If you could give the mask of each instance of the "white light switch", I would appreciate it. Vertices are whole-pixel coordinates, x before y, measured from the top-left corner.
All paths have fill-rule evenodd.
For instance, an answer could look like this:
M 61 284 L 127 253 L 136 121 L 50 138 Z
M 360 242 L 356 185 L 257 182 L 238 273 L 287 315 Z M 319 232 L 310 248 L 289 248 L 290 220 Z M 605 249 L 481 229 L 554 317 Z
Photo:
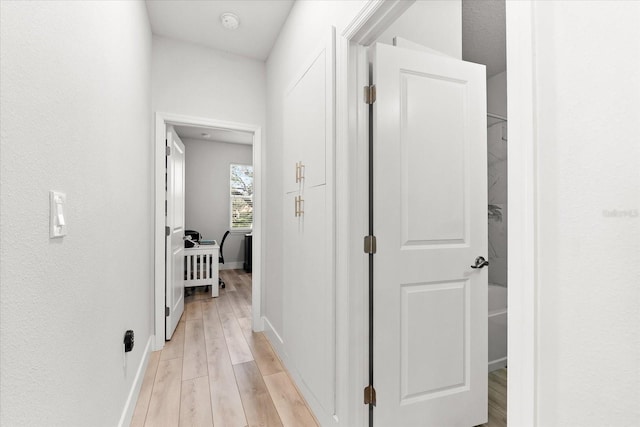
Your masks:
M 54 191 L 50 191 L 50 238 L 62 237 L 67 234 L 67 227 L 65 217 L 65 212 L 66 194 Z

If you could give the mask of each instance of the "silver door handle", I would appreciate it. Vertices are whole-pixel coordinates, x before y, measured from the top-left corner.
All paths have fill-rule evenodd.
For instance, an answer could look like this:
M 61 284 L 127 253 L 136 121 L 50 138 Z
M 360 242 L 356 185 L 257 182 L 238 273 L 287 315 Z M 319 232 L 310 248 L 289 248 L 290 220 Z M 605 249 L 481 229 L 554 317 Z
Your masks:
M 482 268 L 489 265 L 489 262 L 485 260 L 485 258 L 481 256 L 478 256 L 475 260 L 475 265 L 471 265 L 471 268 L 478 269 Z

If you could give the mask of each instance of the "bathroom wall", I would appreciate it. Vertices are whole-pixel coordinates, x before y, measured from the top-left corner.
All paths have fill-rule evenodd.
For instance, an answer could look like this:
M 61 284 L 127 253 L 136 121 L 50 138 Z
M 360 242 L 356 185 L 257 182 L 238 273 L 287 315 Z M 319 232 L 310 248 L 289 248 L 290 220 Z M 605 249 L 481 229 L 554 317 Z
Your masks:
M 488 217 L 489 223 L 488 227 L 489 237 L 489 282 L 503 286 L 507 286 L 507 162 L 507 122 L 487 117 L 487 124 L 488 135 L 487 139 L 488 173 Z M 487 112 L 506 117 L 507 104 L 506 87 L 506 71 L 487 79 Z

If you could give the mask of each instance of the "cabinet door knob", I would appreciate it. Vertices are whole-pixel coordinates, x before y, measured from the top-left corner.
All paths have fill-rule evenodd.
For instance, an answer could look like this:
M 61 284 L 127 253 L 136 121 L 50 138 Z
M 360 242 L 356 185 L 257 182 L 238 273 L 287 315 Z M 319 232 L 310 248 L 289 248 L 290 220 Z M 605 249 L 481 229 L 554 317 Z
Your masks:
M 296 196 L 294 200 L 295 200 L 295 216 L 297 217 L 301 216 L 304 212 L 303 205 L 304 207 L 304 201 L 301 196 Z
M 304 164 L 300 161 L 298 162 L 296 162 L 296 183 L 297 183 L 301 182 L 304 178 Z

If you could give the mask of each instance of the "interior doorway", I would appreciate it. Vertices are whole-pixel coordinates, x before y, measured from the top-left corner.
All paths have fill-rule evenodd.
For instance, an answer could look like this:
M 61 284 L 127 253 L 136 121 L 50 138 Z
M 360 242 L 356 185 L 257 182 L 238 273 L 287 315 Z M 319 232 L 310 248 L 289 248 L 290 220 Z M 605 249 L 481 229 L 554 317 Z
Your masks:
M 535 368 L 534 360 L 535 338 L 534 330 L 535 308 L 535 283 L 531 268 L 535 260 L 532 234 L 535 229 L 535 218 L 533 208 L 534 149 L 532 108 L 535 104 L 533 97 L 534 80 L 530 70 L 533 51 L 531 41 L 531 6 L 526 4 L 512 4 L 505 7 L 505 20 L 513 31 L 507 31 L 505 39 L 509 41 L 506 51 L 510 74 L 508 84 L 509 102 L 510 138 L 519 142 L 508 151 L 509 207 L 508 263 L 509 291 L 509 317 L 510 321 L 508 351 L 510 373 L 509 404 L 509 422 L 520 425 L 530 425 L 534 418 L 535 398 L 534 388 Z M 367 149 L 368 137 L 367 106 L 359 104 L 362 98 L 361 87 L 368 85 L 369 74 L 366 50 L 410 5 L 406 3 L 369 8 L 343 34 L 347 41 L 346 54 L 348 69 L 345 79 L 356 82 L 352 87 L 356 89 L 342 95 L 350 107 L 358 112 L 350 116 L 348 133 L 356 142 L 350 165 L 360 171 L 353 194 L 366 194 L 368 178 L 366 171 L 368 162 Z M 363 256 L 360 248 L 353 247 L 350 252 L 352 259 L 352 272 L 359 272 L 362 276 L 354 292 L 366 293 L 367 271 L 367 255 Z M 361 197 L 351 205 L 359 217 L 352 223 L 357 234 L 368 232 L 360 225 L 368 220 L 365 210 L 357 207 L 363 201 Z M 365 312 L 357 327 L 365 328 L 368 321 L 366 309 L 359 312 Z M 362 425 L 366 425 L 367 410 L 363 409 L 359 416 Z M 498 133 L 507 139 L 505 126 L 497 126 Z M 367 353 L 366 336 L 361 342 L 365 361 Z M 368 371 L 366 365 L 362 370 L 361 381 L 367 381 Z M 505 113 L 499 120 L 504 123 Z M 521 27 L 522 31 L 513 30 Z
M 261 314 L 261 265 L 262 243 L 261 235 L 262 225 L 262 170 L 261 128 L 255 125 L 221 121 L 213 119 L 183 116 L 156 112 L 155 141 L 155 287 L 154 305 L 155 309 L 155 350 L 163 349 L 165 339 L 165 291 L 166 275 L 165 246 L 165 166 L 167 126 L 172 126 L 182 138 L 195 147 L 201 142 L 220 140 L 239 145 L 251 146 L 251 154 L 244 153 L 234 164 L 243 164 L 252 168 L 251 196 L 252 226 L 247 226 L 244 222 L 246 206 L 238 207 L 235 224 L 232 216 L 228 213 L 232 208 L 231 203 L 218 207 L 225 212 L 220 219 L 222 225 L 217 228 L 225 229 L 225 225 L 229 220 L 227 230 L 237 226 L 233 231 L 238 242 L 226 248 L 228 253 L 231 246 L 236 246 L 236 253 L 245 242 L 245 234 L 251 234 L 251 248 L 250 252 L 252 285 L 250 289 L 251 311 L 251 327 L 255 332 L 263 329 Z M 219 233 L 207 223 L 203 238 L 221 242 L 226 233 Z M 222 174 L 227 178 L 223 178 L 231 196 L 231 165 L 227 165 Z M 237 255 L 224 267 L 245 267 L 245 259 L 237 260 Z M 192 212 L 192 221 L 198 217 L 198 213 Z M 225 247 L 231 242 L 228 237 L 225 241 Z M 207 163 L 197 167 L 208 168 Z M 247 197 L 240 197 L 245 204 Z M 216 209 L 213 204 L 210 209 Z

